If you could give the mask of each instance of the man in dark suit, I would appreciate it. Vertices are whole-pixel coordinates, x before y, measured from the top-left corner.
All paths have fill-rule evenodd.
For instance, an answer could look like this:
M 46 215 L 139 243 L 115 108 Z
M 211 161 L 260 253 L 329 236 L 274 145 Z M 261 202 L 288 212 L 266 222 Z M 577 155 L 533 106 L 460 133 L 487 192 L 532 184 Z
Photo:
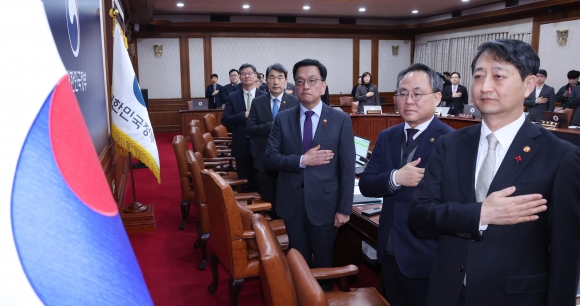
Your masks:
M 296 97 L 296 89 L 294 84 L 290 82 L 289 82 L 286 84 L 285 93 L 292 95 Z
M 547 72 L 543 69 L 539 69 L 536 75 L 537 78 L 535 90 L 531 92 L 529 96 L 524 100 L 524 106 L 527 106 L 528 112 L 528 118 L 533 122 L 539 122 L 544 119 L 544 112 L 546 111 L 553 112 L 555 108 L 555 103 L 556 101 L 554 88 L 545 84 L 545 81 L 547 77 Z
M 387 299 L 392 306 L 407 305 L 419 306 L 424 305 L 428 287 L 430 270 L 437 240 L 417 237 L 408 226 L 408 213 L 417 183 L 422 179 L 425 166 L 437 138 L 454 130 L 433 115 L 436 107 L 440 102 L 443 83 L 437 72 L 422 64 L 415 64 L 398 73 L 396 102 L 404 122 L 380 132 L 372 154 L 364 172 L 360 176 L 359 187 L 362 194 L 368 197 L 383 197 L 383 204 L 380 218 L 377 253 L 378 259 L 382 264 L 383 283 Z
M 468 104 L 468 97 L 467 88 L 459 84 L 460 80 L 460 74 L 457 72 L 453 72 L 450 79 L 451 85 L 444 87 L 442 93 L 442 101 L 446 103 L 445 106 L 450 108 L 448 114 L 451 115 L 456 115 L 462 112 L 464 107 L 464 104 Z
M 269 92 L 269 90 L 268 86 L 264 80 L 264 74 L 262 73 L 258 73 L 258 78 L 259 84 L 258 88 L 263 91 L 267 93 Z
M 266 73 L 266 78 L 269 89 L 269 94 L 258 97 L 252 101 L 253 105 L 248 116 L 246 130 L 250 138 L 250 146 L 252 155 L 254 159 L 254 167 L 257 171 L 258 183 L 263 200 L 272 204 L 272 210 L 267 213 L 275 220 L 277 216 L 275 212 L 276 202 L 276 193 L 278 172 L 266 169 L 264 162 L 264 157 L 274 118 L 281 112 L 299 105 L 299 102 L 297 98 L 284 92 L 288 72 L 285 67 L 278 63 L 268 66 Z
M 566 108 L 574 109 L 574 114 L 573 119 L 571 125 L 578 126 L 580 126 L 580 85 L 579 87 L 578 85 L 573 87 L 572 93 L 570 95 L 566 104 Z
M 265 156 L 266 167 L 274 171 L 279 171 L 276 209 L 277 215 L 284 219 L 290 245 L 301 253 L 309 266 L 319 268 L 332 266 L 332 254 L 338 228 L 348 222 L 352 209 L 354 187 L 355 163 L 354 137 L 351 119 L 346 113 L 336 111 L 321 102 L 321 96 L 325 91 L 327 70 L 318 60 L 306 59 L 294 64 L 293 73 L 300 105 L 278 114 L 275 118 Z M 332 290 L 332 281 L 320 282 L 324 290 Z
M 210 78 L 211 82 L 211 84 L 206 88 L 205 97 L 209 99 L 208 108 L 211 109 L 221 108 L 222 101 L 220 91 L 222 90 L 222 86 L 216 82 L 218 82 L 218 75 L 216 74 L 212 74 Z
M 235 69 L 230 69 L 229 74 L 230 83 L 222 87 L 221 96 L 222 108 L 224 108 L 228 99 L 229 94 L 230 94 L 235 91 L 243 89 L 242 88 L 242 84 L 240 81 L 239 75 L 239 71 Z
M 580 148 L 558 139 L 550 132 L 533 124 L 524 117 L 521 101 L 534 90 L 540 59 L 529 44 L 516 40 L 494 40 L 481 44 L 472 63 L 473 78 L 472 91 L 474 103 L 482 113 L 482 123 L 441 136 L 432 153 L 423 178 L 419 183 L 409 215 L 409 226 L 420 233 L 439 235 L 431 272 L 427 305 L 514 305 L 529 306 L 552 305 L 575 305 L 580 265 Z
M 267 93 L 255 88 L 256 72 L 255 66 L 245 63 L 240 68 L 241 81 L 243 88 L 230 94 L 223 113 L 222 120 L 223 126 L 232 126 L 232 142 L 231 144 L 232 154 L 235 158 L 237 171 L 239 179 L 247 179 L 249 183 L 241 187 L 245 192 L 254 191 L 258 191 L 257 175 L 253 170 L 253 159 L 250 151 L 250 147 L 246 130 L 247 118 L 249 114 L 253 99 Z

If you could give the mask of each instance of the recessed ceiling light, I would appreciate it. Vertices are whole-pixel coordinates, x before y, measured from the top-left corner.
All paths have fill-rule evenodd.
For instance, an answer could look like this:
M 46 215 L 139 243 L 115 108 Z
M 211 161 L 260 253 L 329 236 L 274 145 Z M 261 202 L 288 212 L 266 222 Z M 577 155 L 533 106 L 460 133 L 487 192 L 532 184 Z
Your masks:
M 366 8 L 359 8 L 359 11 L 362 12 L 366 11 Z
M 304 6 L 303 7 L 304 10 L 309 10 L 310 8 L 310 6 L 306 5 Z
M 246 4 L 244 5 L 243 6 L 244 9 L 248 9 L 251 7 L 247 4 Z
M 416 14 L 420 11 L 416 10 L 413 10 L 412 13 L 414 14 Z
M 462 2 L 468 2 L 470 0 L 462 0 Z
M 180 3 L 175 4 L 178 6 L 176 7 L 184 7 L 184 4 L 180 2 Z

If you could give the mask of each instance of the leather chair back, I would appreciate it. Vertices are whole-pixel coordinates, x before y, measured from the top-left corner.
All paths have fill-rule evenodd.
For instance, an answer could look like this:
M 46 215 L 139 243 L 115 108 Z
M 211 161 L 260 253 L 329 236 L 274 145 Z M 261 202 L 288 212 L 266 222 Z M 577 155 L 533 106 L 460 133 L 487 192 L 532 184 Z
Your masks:
M 342 96 L 344 97 L 340 97 L 340 105 L 347 105 L 345 106 L 351 105 L 352 102 L 354 102 L 354 98 L 349 96 Z
M 259 251 L 260 266 L 260 277 L 266 305 L 270 306 L 287 305 L 292 306 L 297 304 L 297 299 L 293 281 L 284 253 L 273 231 L 269 225 L 265 217 L 259 214 L 255 214 L 252 218 L 253 230 L 254 230 Z
M 201 173 L 208 209 L 210 224 L 219 225 L 212 228 L 212 249 L 230 275 L 235 279 L 245 278 L 251 276 L 257 276 L 259 273 L 259 263 L 258 259 L 248 260 L 248 251 L 246 242 L 243 238 L 244 234 L 244 228 L 237 203 L 232 189 L 221 176 L 211 170 L 203 169 Z
M 217 120 L 213 114 L 205 114 L 203 120 L 204 120 L 204 124 L 207 132 L 211 133 L 214 129 L 214 128 L 218 126 Z
M 190 140 L 192 144 L 193 151 L 196 152 L 200 152 L 202 155 L 202 157 L 206 157 L 205 154 L 205 149 L 206 145 L 201 131 L 200 128 L 196 127 L 197 126 L 192 126 L 190 132 Z
M 202 126 L 202 124 L 200 120 L 194 119 L 190 121 L 190 128 L 193 127 L 197 127 L 202 131 L 203 131 Z
M 181 188 L 182 194 L 182 200 L 193 200 L 194 196 L 194 190 L 192 187 L 191 175 L 188 164 L 186 155 L 186 151 L 188 151 L 188 147 L 187 143 L 185 139 L 182 135 L 176 135 L 173 140 L 173 148 L 177 162 L 180 179 Z
M 574 113 L 574 109 L 570 109 L 568 108 L 563 110 L 563 113 L 566 114 L 567 118 L 568 125 L 572 125 L 572 121 Z
M 311 273 L 310 269 L 301 254 L 295 249 L 291 249 L 287 255 L 287 260 L 295 288 L 298 301 L 298 305 L 329 305 L 326 296 L 318 283 Z
M 218 125 L 212 130 L 211 131 L 212 136 L 214 137 L 218 137 L 223 138 L 230 137 L 228 134 L 226 127 L 222 125 Z
M 192 101 L 187 101 L 188 110 L 193 110 L 194 101 L 190 100 Z
M 204 169 L 202 164 L 204 163 L 203 159 L 199 152 L 194 152 L 189 149 L 186 153 L 187 160 L 191 175 L 193 185 L 195 190 L 195 202 L 197 209 L 198 213 L 199 225 L 201 228 L 201 233 L 210 233 L 210 228 L 208 212 L 206 201 L 205 193 L 201 176 L 201 170 Z
M 355 101 L 351 103 L 351 114 L 356 114 L 358 112 L 358 108 L 359 102 L 357 101 Z
M 217 158 L 219 157 L 216 145 L 215 144 L 212 140 L 205 145 L 204 152 L 204 157 L 209 158 Z

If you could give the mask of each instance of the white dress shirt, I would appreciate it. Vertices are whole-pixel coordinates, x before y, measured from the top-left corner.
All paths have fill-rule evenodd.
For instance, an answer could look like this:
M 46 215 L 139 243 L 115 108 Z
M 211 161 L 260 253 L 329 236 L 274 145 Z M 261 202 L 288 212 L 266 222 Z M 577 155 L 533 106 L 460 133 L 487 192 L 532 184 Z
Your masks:
M 274 103 L 274 99 L 278 99 L 277 105 L 278 103 L 278 108 L 279 110 L 281 105 L 283 94 L 284 94 L 283 92 L 277 97 L 276 97 L 270 94 L 271 100 L 270 98 L 271 110 L 273 110 Z
M 536 87 L 535 93 L 536 97 L 536 99 L 540 97 L 539 96 L 543 87 L 543 84 L 542 87 Z
M 255 86 L 251 91 L 247 91 L 244 88 L 243 90 L 243 94 L 246 107 L 247 109 L 248 101 L 248 92 L 251 94 L 252 100 L 252 102 L 255 97 L 256 90 Z

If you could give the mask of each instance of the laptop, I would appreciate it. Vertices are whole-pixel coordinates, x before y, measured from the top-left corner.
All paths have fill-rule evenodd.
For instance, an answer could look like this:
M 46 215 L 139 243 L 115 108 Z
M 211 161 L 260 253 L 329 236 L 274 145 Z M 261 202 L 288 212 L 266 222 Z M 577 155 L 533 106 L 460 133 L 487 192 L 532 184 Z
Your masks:
M 208 99 L 206 98 L 204 99 L 192 99 L 193 103 L 193 110 L 208 110 Z
M 547 121 L 551 121 L 555 122 L 560 123 L 560 128 L 568 128 L 569 124 L 568 121 L 568 117 L 566 113 L 558 112 L 544 112 L 544 120 Z
M 481 113 L 478 108 L 474 106 L 476 105 L 472 105 L 468 104 L 469 105 L 464 105 L 463 113 L 466 114 L 471 114 L 475 117 L 473 118 L 481 118 Z
M 363 172 L 367 162 L 368 162 L 367 156 L 368 154 L 368 150 L 370 146 L 370 140 L 359 136 L 354 136 L 355 150 L 356 157 L 355 158 L 355 174 L 359 174 Z
M 382 107 L 379 105 L 367 105 L 363 106 L 363 113 L 366 114 L 367 114 L 369 110 L 378 110 L 382 115 Z
M 442 117 L 446 117 L 449 111 L 450 107 L 436 107 L 435 112 L 437 114 Z

